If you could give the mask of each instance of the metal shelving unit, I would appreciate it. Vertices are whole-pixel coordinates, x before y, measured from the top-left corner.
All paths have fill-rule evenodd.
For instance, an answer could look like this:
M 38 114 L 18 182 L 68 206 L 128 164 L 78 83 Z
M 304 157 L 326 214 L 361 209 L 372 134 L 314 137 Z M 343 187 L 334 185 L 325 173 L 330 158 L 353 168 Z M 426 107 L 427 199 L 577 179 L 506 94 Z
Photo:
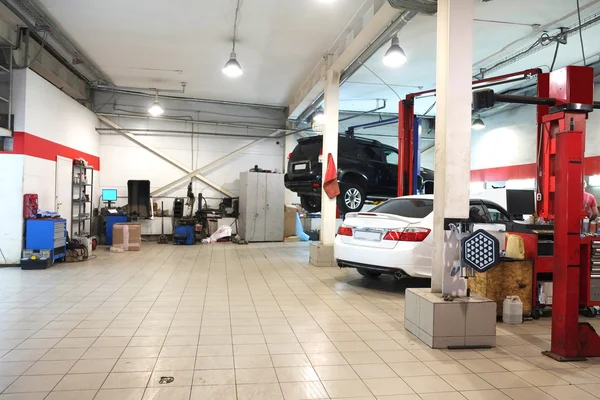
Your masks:
M 72 181 L 72 201 L 71 224 L 71 236 L 76 236 L 83 237 L 91 234 L 92 215 L 93 183 L 93 167 L 78 164 L 74 162 L 73 166 Z

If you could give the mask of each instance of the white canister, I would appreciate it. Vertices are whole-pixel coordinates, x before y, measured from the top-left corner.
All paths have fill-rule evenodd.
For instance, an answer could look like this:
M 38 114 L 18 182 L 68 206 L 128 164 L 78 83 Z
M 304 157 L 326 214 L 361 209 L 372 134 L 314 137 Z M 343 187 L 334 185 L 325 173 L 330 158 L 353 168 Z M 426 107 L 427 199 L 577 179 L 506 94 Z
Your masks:
M 512 324 L 514 325 L 521 324 L 523 320 L 523 304 L 518 296 L 507 296 L 503 303 L 503 322 L 507 324 Z

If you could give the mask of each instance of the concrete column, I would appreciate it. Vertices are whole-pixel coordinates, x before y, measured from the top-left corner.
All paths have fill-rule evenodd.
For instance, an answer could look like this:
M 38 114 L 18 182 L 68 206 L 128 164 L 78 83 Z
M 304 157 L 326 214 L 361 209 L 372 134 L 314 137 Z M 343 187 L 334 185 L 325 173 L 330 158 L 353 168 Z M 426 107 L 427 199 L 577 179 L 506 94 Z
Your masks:
M 332 154 L 337 168 L 338 137 L 339 127 L 339 97 L 340 73 L 333 70 L 329 70 L 326 75 L 324 105 L 324 111 L 326 120 L 324 128 L 323 139 L 323 154 L 322 173 L 323 181 L 326 173 L 328 154 Z M 321 212 L 321 225 L 320 240 L 322 245 L 327 246 L 332 246 L 334 241 L 336 230 L 336 199 L 330 199 L 322 189 Z
M 450 277 L 449 271 L 457 260 L 457 243 L 444 228 L 444 218 L 468 218 L 469 206 L 471 123 L 473 39 L 473 0 L 440 0 L 438 4 L 437 23 L 437 65 L 436 86 L 437 90 L 435 150 L 435 178 L 434 189 L 435 193 L 434 214 L 434 243 L 432 279 L 432 292 L 460 295 L 465 287 L 464 281 L 457 277 Z

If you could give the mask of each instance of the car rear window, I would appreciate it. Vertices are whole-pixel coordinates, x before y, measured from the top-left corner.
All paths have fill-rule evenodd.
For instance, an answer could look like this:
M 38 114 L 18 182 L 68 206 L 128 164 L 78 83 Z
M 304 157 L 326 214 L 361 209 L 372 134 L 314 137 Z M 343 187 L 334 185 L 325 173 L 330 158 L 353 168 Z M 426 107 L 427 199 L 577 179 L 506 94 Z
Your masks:
M 433 199 L 399 198 L 401 199 L 392 199 L 370 210 L 372 212 L 383 213 L 401 216 L 409 218 L 424 218 L 433 211 Z
M 322 145 L 322 142 L 317 140 L 312 141 L 307 141 L 299 143 L 294 150 L 292 154 L 292 157 L 297 160 L 303 159 L 316 158 L 320 153 Z

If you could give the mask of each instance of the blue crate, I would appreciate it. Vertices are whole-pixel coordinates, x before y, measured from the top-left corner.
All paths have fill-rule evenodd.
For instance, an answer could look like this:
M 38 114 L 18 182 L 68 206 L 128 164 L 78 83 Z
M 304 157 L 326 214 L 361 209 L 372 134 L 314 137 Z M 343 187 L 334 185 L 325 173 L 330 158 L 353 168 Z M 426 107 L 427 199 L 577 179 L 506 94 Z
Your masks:
M 195 242 L 195 237 L 194 226 L 190 226 L 176 225 L 173 232 L 173 244 L 193 245 Z

